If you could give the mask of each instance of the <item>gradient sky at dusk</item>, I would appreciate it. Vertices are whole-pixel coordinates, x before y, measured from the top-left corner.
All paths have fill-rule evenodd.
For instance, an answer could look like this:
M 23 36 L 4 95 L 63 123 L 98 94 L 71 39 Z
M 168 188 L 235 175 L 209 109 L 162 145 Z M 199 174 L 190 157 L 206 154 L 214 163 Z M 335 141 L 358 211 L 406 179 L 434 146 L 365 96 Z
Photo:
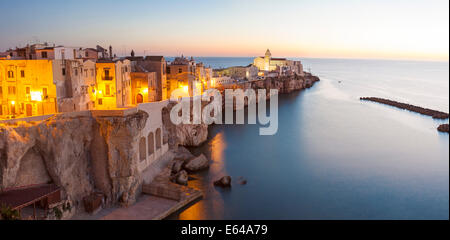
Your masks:
M 449 60 L 449 0 L 368 0 L 364 1 L 354 0 L 337 1 L 333 0 L 310 1 L 288 0 L 277 1 L 257 0 L 186 1 L 110 0 L 88 0 L 67 1 L 45 0 L 34 1 L 16 0 L 0 0 L 1 7 L 0 22 L 0 51 L 38 41 L 74 46 L 94 47 L 98 44 L 106 47 L 112 45 L 117 55 L 129 54 L 132 48 L 139 55 L 159 54 L 169 56 L 184 54 L 190 56 L 251 56 L 262 55 L 268 47 L 274 55 L 289 57 L 325 57 Z

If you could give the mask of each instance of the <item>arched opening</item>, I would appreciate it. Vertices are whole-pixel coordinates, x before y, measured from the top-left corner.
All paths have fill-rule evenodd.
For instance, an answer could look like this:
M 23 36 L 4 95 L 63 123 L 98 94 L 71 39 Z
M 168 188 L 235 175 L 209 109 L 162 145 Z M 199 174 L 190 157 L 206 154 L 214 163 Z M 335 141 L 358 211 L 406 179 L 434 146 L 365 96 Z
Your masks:
M 136 99 L 136 103 L 138 104 L 143 103 L 143 95 L 141 94 L 137 94 Z
M 143 137 L 140 139 L 139 146 L 139 152 L 140 160 L 141 162 L 145 160 L 146 160 L 146 141 L 145 137 Z
M 161 148 L 161 130 L 159 127 L 156 131 L 155 138 L 156 144 L 156 148 L 157 150 Z
M 149 156 L 153 154 L 154 152 L 154 136 L 153 132 L 150 132 L 148 136 L 148 154 Z

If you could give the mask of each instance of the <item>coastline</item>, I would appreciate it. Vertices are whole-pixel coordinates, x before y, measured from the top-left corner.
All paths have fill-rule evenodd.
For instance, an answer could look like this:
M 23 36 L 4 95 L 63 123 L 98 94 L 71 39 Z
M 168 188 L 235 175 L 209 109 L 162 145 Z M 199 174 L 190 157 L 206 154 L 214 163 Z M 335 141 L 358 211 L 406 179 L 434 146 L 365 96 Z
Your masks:
M 278 89 L 280 94 L 288 94 L 297 91 L 301 91 L 305 89 L 312 88 L 316 83 L 320 81 L 320 78 L 309 73 L 305 73 L 305 77 L 274 78 L 271 78 L 261 81 L 239 85 L 241 86 L 238 87 L 244 90 L 249 88 L 254 89 L 269 89 L 273 87 Z M 181 141 L 197 144 L 190 144 L 180 145 L 180 149 L 185 147 L 190 149 L 189 152 L 193 152 L 201 146 L 208 143 L 207 135 L 213 125 L 205 126 L 203 123 L 203 127 L 199 127 L 195 125 L 185 125 L 181 124 L 180 126 L 177 126 L 179 132 L 188 131 L 194 129 L 202 129 L 202 132 L 197 135 L 193 134 L 189 136 L 196 139 L 183 140 Z M 172 211 L 172 213 L 166 217 L 170 219 L 188 209 L 183 206 L 180 210 Z M 241 185 L 245 185 L 247 180 L 243 179 L 237 179 Z M 171 166 L 175 166 L 175 161 L 168 165 Z M 247 108 L 247 100 L 243 106 Z M 193 203 L 186 203 L 186 207 Z M 267 101 L 271 95 L 267 95 Z M 190 173 L 189 178 L 191 178 L 191 174 L 196 174 L 195 173 Z M 198 191 L 202 191 L 203 190 L 195 189 Z M 209 169 L 205 169 L 207 170 L 202 171 L 209 171 Z M 206 194 L 202 192 L 203 196 Z M 225 177 L 230 177 L 228 176 L 222 176 Z M 235 88 L 237 86 L 232 86 Z M 217 179 L 218 181 L 221 179 Z

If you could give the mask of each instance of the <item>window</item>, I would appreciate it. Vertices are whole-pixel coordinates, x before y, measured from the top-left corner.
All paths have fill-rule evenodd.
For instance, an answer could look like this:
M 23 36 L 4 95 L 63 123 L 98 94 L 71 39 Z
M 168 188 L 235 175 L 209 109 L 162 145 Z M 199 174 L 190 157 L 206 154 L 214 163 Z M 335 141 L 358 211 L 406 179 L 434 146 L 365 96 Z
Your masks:
M 16 94 L 16 90 L 15 86 L 8 86 L 8 94 L 11 95 L 15 95 Z
M 140 160 L 141 162 L 145 160 L 146 160 L 146 141 L 145 137 L 143 137 L 140 139 L 139 146 L 139 152 Z
M 94 69 L 91 69 L 91 76 L 94 77 Z
M 153 132 L 150 132 L 148 136 L 148 154 L 149 156 L 153 154 L 154 152 L 154 136 Z
M 74 72 L 75 76 L 78 76 L 78 70 L 76 68 Z
M 109 70 L 105 69 L 104 72 L 105 77 L 108 78 L 109 76 L 109 72 L 110 74 Z
M 26 94 L 30 94 L 30 87 L 26 87 Z
M 21 78 L 25 78 L 25 71 L 23 70 L 21 70 Z
M 88 76 L 88 70 L 86 69 L 84 70 L 85 74 L 86 79 Z
M 156 142 L 156 148 L 157 150 L 161 148 L 161 130 L 159 127 L 156 131 L 155 137 L 156 139 L 155 138 Z
M 88 55 L 88 52 L 86 50 L 85 52 L 85 56 L 87 59 Z
M 141 81 L 138 79 L 136 82 L 136 88 L 141 88 Z
M 43 88 L 43 96 L 44 98 L 48 97 L 47 90 L 47 88 Z
M 170 74 L 170 67 L 167 67 L 166 72 L 167 70 L 167 74 Z
M 179 69 L 179 73 L 182 73 L 182 69 L 180 67 Z
M 12 71 L 8 71 L 8 78 L 14 78 L 14 72 Z
M 62 75 L 65 76 L 66 74 L 66 69 L 64 68 L 62 68 Z
M 47 58 L 48 56 L 47 57 L 47 52 L 42 52 L 41 55 L 42 58 Z
M 3 95 L 3 91 L 1 85 L 0 87 L 0 97 L 1 99 Z
M 98 101 L 98 105 L 102 105 L 102 98 L 99 98 Z

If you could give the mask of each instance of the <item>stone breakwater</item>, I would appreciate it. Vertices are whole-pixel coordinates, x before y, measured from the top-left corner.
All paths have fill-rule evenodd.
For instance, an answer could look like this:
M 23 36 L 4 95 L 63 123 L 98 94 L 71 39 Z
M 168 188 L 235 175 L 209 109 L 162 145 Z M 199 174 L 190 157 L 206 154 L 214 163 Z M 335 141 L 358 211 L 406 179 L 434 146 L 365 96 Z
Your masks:
M 449 133 L 450 132 L 449 125 L 450 124 L 443 124 L 439 126 L 438 129 L 439 132 Z
M 418 113 L 429 116 L 433 117 L 435 119 L 448 119 L 450 114 L 430 109 L 412 105 L 410 104 L 402 103 L 386 99 L 373 97 L 363 97 L 359 99 L 362 101 L 370 101 L 388 105 Z

